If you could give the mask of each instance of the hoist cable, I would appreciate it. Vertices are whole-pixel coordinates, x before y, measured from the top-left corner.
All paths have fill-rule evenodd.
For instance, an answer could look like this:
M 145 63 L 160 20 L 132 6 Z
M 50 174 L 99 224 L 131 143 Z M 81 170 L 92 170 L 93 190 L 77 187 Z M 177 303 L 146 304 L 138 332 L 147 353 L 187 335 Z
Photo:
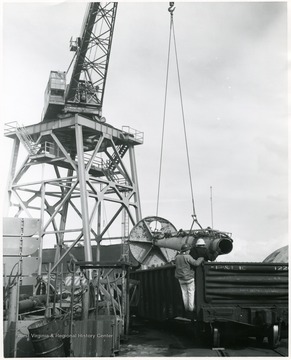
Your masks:
M 179 88 L 180 99 L 182 115 L 184 134 L 185 143 L 188 169 L 190 185 L 191 197 L 192 206 L 193 214 L 193 221 L 191 227 L 191 231 L 195 222 L 202 228 L 197 219 L 195 208 L 193 185 L 191 171 L 190 160 L 186 127 L 183 102 L 181 83 L 177 51 L 176 39 L 175 36 L 174 23 L 173 19 L 174 3 L 170 3 L 169 11 L 171 15 L 170 26 L 170 30 L 168 50 L 167 68 L 166 75 L 166 83 L 165 90 L 164 109 L 163 116 L 162 135 L 160 157 L 159 173 L 158 188 L 157 203 L 156 212 L 156 216 L 158 216 L 160 189 L 161 177 L 162 167 L 163 151 L 164 139 L 165 125 L 167 98 L 168 87 L 169 67 L 171 46 L 172 32 L 173 35 L 175 54 L 177 72 Z
M 186 151 L 188 168 L 189 178 L 190 183 L 191 197 L 193 213 L 193 218 L 195 222 L 197 219 L 195 208 L 193 185 L 191 171 L 190 160 L 188 144 L 187 133 L 186 128 L 186 124 L 184 112 L 183 98 L 182 95 L 181 80 L 180 75 L 178 57 L 177 53 L 176 38 L 175 36 L 174 21 L 172 26 L 173 32 L 173 36 L 175 53 L 178 82 L 179 87 L 180 99 L 182 115 L 184 134 Z
M 160 190 L 161 179 L 162 165 L 163 153 L 164 137 L 166 113 L 167 96 L 168 86 L 169 65 L 170 59 L 171 43 L 173 20 L 171 16 L 170 29 L 169 39 L 168 48 L 168 56 L 167 60 L 166 79 L 165 88 L 164 105 L 163 114 L 162 135 L 161 144 L 160 155 L 159 172 L 158 183 L 157 202 L 156 209 L 156 218 L 158 215 L 159 206 Z

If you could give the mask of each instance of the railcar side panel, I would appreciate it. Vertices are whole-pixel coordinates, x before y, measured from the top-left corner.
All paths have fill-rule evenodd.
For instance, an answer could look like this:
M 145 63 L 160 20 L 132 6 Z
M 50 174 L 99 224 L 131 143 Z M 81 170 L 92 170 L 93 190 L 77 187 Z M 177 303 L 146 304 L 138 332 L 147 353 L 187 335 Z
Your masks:
M 287 264 L 277 263 L 213 263 L 205 263 L 204 266 L 197 269 L 196 274 L 196 307 L 198 318 L 204 322 L 226 322 L 230 321 L 248 325 L 259 326 L 264 326 L 281 323 L 288 324 L 288 268 Z
M 196 285 L 195 300 L 197 317 L 201 321 L 209 323 L 216 322 L 235 322 L 248 325 L 262 326 L 266 324 L 273 324 L 281 322 L 288 323 L 288 265 L 280 263 L 231 263 L 209 262 L 196 269 Z M 139 282 L 140 297 L 136 312 L 138 316 L 149 319 L 161 321 L 185 315 L 180 286 L 174 276 L 175 266 L 170 265 L 161 267 L 135 271 L 131 277 Z
M 136 314 L 140 317 L 153 320 L 162 321 L 184 315 L 184 308 L 180 286 L 177 280 L 174 276 L 175 269 L 175 265 L 170 265 L 161 267 L 135 271 L 135 272 L 131 274 L 131 278 L 139 281 L 139 299 L 138 304 L 135 310 Z

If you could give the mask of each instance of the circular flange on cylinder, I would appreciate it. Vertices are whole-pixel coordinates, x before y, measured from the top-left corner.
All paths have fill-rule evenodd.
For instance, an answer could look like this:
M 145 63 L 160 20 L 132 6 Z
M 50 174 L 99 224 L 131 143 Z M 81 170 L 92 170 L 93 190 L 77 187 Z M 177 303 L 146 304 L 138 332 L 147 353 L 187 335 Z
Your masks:
M 156 244 L 156 240 L 166 237 L 166 235 L 177 231 L 175 227 L 167 220 L 160 217 L 153 216 L 151 217 L 147 217 L 141 220 L 134 226 L 129 235 L 129 245 L 131 253 L 136 260 L 145 267 L 161 266 L 173 260 L 177 254 L 177 250 L 170 249 L 162 247 L 158 247 Z

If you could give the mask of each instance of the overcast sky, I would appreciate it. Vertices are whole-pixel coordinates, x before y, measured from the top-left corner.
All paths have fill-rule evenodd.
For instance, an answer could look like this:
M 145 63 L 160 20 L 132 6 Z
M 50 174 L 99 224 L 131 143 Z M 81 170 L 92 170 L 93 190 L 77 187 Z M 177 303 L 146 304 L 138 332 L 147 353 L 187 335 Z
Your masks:
M 213 190 L 214 228 L 232 233 L 234 248 L 231 254 L 219 258 L 223 261 L 261 261 L 276 249 L 287 244 L 288 209 L 287 156 L 288 147 L 287 106 L 287 2 L 175 2 L 174 20 L 193 184 L 197 217 L 203 227 L 211 226 L 210 185 Z M 144 132 L 144 144 L 136 148 L 136 155 L 143 217 L 156 214 L 158 176 L 170 17 L 167 3 L 119 3 L 118 8 L 104 102 L 103 113 L 108 123 L 118 128 L 127 125 Z M 2 123 L 14 121 L 27 125 L 40 122 L 45 88 L 51 70 L 66 71 L 72 57 L 68 47 L 71 36 L 79 36 L 86 4 L 73 2 L 47 3 L 22 3 L 3 3 L 3 98 L 4 106 Z M 170 64 L 170 72 L 160 199 L 159 216 L 166 218 L 178 229 L 191 229 L 192 206 L 176 70 L 173 57 Z M 3 139 L 4 148 L 3 167 L 7 170 L 11 141 Z

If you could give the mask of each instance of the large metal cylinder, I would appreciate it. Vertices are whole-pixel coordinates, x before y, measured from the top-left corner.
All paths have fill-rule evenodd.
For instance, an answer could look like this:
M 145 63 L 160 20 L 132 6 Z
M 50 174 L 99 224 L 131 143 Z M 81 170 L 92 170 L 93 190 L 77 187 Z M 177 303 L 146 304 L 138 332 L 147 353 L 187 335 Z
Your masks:
M 230 253 L 233 247 L 233 241 L 228 233 L 215 230 L 210 228 L 194 230 L 181 230 L 177 231 L 175 227 L 167 220 L 160 217 L 147 217 L 138 222 L 129 234 L 129 245 L 132 254 L 137 261 L 145 267 L 160 266 L 170 262 L 174 259 L 177 253 L 181 248 L 183 244 L 187 244 L 194 249 L 197 240 L 202 238 L 205 243 L 208 255 L 208 259 L 215 260 L 217 256 Z

